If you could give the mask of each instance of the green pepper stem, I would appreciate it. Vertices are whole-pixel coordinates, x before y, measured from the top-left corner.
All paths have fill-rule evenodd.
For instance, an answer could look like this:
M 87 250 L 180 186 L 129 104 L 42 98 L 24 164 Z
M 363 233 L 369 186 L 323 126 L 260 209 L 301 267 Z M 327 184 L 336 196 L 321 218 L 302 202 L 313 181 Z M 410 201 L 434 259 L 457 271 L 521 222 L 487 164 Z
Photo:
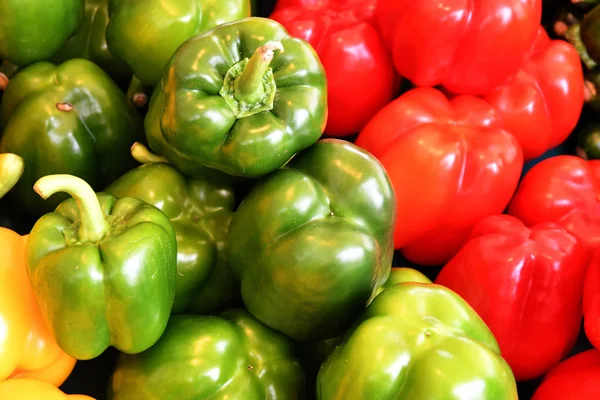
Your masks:
M 580 56 L 582 61 L 588 70 L 594 69 L 598 65 L 589 55 L 581 38 L 580 31 L 580 24 L 574 24 L 568 28 L 564 36 L 567 41 L 574 47 Z
M 169 163 L 167 159 L 163 157 L 151 152 L 146 146 L 139 142 L 135 142 L 131 147 L 130 150 L 132 157 L 137 161 L 142 164 L 155 163 Z
M 0 154 L 0 198 L 4 197 L 14 186 L 18 182 L 24 171 L 24 160 L 18 155 L 10 153 Z
M 148 97 L 145 92 L 145 88 L 142 82 L 134 75 L 131 80 L 127 90 L 127 96 L 128 100 L 132 102 L 135 107 L 140 108 L 144 107 L 148 101 Z
M 104 238 L 111 228 L 106 220 L 95 192 L 87 182 L 82 179 L 75 176 L 63 174 L 56 175 L 51 175 L 40 178 L 34 185 L 34 189 L 44 200 L 56 193 L 61 192 L 65 192 L 71 195 L 76 201 L 80 212 L 81 222 L 78 232 L 80 242 L 97 242 Z
M 251 103 L 257 101 L 264 93 L 263 82 L 263 78 L 268 69 L 273 58 L 275 50 L 283 51 L 283 45 L 278 41 L 272 41 L 257 49 L 249 60 L 241 75 L 235 80 L 234 87 L 235 91 L 234 96 L 236 100 Z

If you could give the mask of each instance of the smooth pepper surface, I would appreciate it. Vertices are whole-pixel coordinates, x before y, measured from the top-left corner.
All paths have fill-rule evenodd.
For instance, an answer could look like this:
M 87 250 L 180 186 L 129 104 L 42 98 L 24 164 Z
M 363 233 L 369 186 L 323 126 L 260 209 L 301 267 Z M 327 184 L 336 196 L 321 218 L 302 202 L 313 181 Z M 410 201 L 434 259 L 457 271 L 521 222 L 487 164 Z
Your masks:
M 16 379 L 7 381 L 0 382 L 0 397 L 4 400 L 90 400 L 95 400 L 89 396 L 79 395 L 68 395 L 64 393 L 59 389 L 45 382 L 32 379 Z
M 265 175 L 281 167 L 297 152 L 315 143 L 320 137 L 325 126 L 327 113 L 327 94 L 325 72 L 314 49 L 304 41 L 291 37 L 279 23 L 268 19 L 254 17 L 221 25 L 210 31 L 187 40 L 175 53 L 165 68 L 160 85 L 152 96 L 145 122 L 148 143 L 154 151 L 164 156 L 176 167 L 189 175 L 204 175 L 207 167 L 240 177 L 257 177 Z
M 177 254 L 175 233 L 167 217 L 155 207 L 132 197 L 118 199 L 110 194 L 95 194 L 89 185 L 79 178 L 67 175 L 52 175 L 40 179 L 35 186 L 36 191 L 45 198 L 58 191 L 65 191 L 74 197 L 61 203 L 54 212 L 42 216 L 35 224 L 29 236 L 26 249 L 27 268 L 37 301 L 61 348 L 76 359 L 90 359 L 98 356 L 111 345 L 126 353 L 138 353 L 152 346 L 161 337 L 170 316 L 174 296 Z
M 62 47 L 64 43 L 76 30 L 83 16 L 83 0 L 3 0 L 0 4 L 0 59 L 4 59 L 14 64 L 23 66 L 33 62 L 46 60 Z
M 134 142 L 143 139 L 143 120 L 137 110 L 127 102 L 124 94 L 102 69 L 89 61 L 81 59 L 73 59 L 57 66 L 46 62 L 35 63 L 19 72 L 10 82 L 4 94 L 0 108 L 0 151 L 18 154 L 25 160 L 25 170 L 23 176 L 9 195 L 10 199 L 18 204 L 28 213 L 36 217 L 53 210 L 67 196 L 59 195 L 45 202 L 36 195 L 32 188 L 37 180 L 43 176 L 54 174 L 70 174 L 82 178 L 96 190 L 100 190 L 115 179 L 136 165 L 128 151 Z
M 230 263 L 241 279 L 242 298 L 248 310 L 263 323 L 297 340 L 320 340 L 340 335 L 362 311 L 379 286 L 386 281 L 390 272 L 393 253 L 393 231 L 395 220 L 395 196 L 389 180 L 381 164 L 368 153 L 348 142 L 335 139 L 325 139 L 299 154 L 284 168 L 270 175 L 245 198 L 232 219 L 228 238 Z
M 485 322 L 496 337 L 503 355 L 510 366 L 517 380 L 524 381 L 542 376 L 569 353 L 575 344 L 581 326 L 583 285 L 589 261 L 588 253 L 582 242 L 555 223 L 545 222 L 528 228 L 517 218 L 507 215 L 495 215 L 483 219 L 474 227 L 468 240 L 458 253 L 444 266 L 435 281 L 453 290 L 469 303 Z M 540 332 L 553 332 L 547 335 L 540 335 Z
M 74 34 L 66 40 L 64 46 L 56 53 L 52 57 L 50 61 L 54 63 L 61 63 L 70 59 L 77 58 L 82 58 L 90 60 L 99 66 L 111 76 L 117 83 L 122 85 L 128 82 L 132 73 L 127 64 L 122 60 L 113 54 L 108 48 L 105 35 L 109 19 L 108 6 L 110 0 L 85 0 L 84 13 L 82 20 Z
M 439 399 L 466 400 L 474 399 L 487 400 L 514 400 L 518 399 L 515 379 L 510 368 L 501 356 L 496 340 L 481 318 L 460 296 L 443 286 L 411 282 L 396 284 L 386 289 L 377 296 L 345 336 L 343 341 L 329 356 L 322 366 L 317 379 L 317 400 L 369 400 L 373 399 L 388 400 Z
M 109 0 L 110 20 L 106 33 L 106 38 L 110 51 L 127 63 L 139 80 L 148 86 L 155 86 L 159 81 L 163 70 L 169 59 L 180 45 L 192 36 L 202 33 L 221 24 L 249 17 L 251 13 L 249 0 Z
M 299 400 L 305 398 L 305 375 L 294 354 L 291 340 L 261 324 L 245 310 L 231 309 L 216 316 L 201 316 L 183 315 L 173 316 L 164 334 L 155 346 L 139 355 L 121 355 L 113 374 L 109 391 L 109 400 L 206 400 L 210 399 L 245 400 Z
M 225 249 L 228 229 L 233 212 L 235 199 L 233 189 L 227 184 L 214 182 L 203 178 L 187 178 L 169 164 L 147 153 L 143 146 L 136 144 L 133 154 L 142 165 L 128 172 L 107 187 L 104 191 L 119 197 L 134 197 L 157 207 L 169 218 L 176 234 L 177 242 L 177 273 L 173 313 L 188 312 L 203 314 L 211 313 L 220 309 L 239 297 L 239 286 L 227 261 Z

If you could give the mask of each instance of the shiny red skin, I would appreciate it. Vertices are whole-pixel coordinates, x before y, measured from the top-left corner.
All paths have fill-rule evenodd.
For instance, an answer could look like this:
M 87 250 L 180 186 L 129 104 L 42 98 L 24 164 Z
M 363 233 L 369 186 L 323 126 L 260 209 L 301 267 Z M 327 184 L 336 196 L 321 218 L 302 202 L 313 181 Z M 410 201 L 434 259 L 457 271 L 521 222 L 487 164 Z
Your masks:
M 436 279 L 436 283 L 449 287 L 469 303 L 486 323 L 498 341 L 502 355 L 511 367 L 517 381 L 523 381 L 539 377 L 559 362 L 573 348 L 581 327 L 583 285 L 588 263 L 588 252 L 582 242 L 555 223 L 544 223 L 528 228 L 516 218 L 508 215 L 497 215 L 485 218 L 475 226 L 467 243 L 444 267 Z
M 339 137 L 358 133 L 371 118 L 384 106 L 391 101 L 399 86 L 400 79 L 394 68 L 391 56 L 373 25 L 374 12 L 377 0 L 279 0 L 274 11 L 269 18 L 279 21 L 291 35 L 306 40 L 314 47 L 325 69 L 328 81 L 328 119 L 325 131 L 325 135 Z
M 586 335 L 591 344 L 598 349 L 600 349 L 600 251 L 597 251 L 594 256 L 589 266 L 585 281 L 583 302 L 584 322 L 584 327 Z
M 482 97 L 499 109 L 504 121 L 504 128 L 516 136 L 523 150 L 525 160 L 533 159 L 564 142 L 575 127 L 581 114 L 584 101 L 584 83 L 583 72 L 579 56 L 573 45 L 561 40 L 550 40 L 544 28 L 540 26 L 533 53 L 527 63 L 513 76 L 507 82 Z
M 557 223 L 581 239 L 590 251 L 594 251 L 600 247 L 600 160 L 588 161 L 578 157 L 569 155 L 562 155 L 546 159 L 537 164 L 526 174 L 509 206 L 509 214 L 515 216 L 529 226 L 548 221 Z
M 531 400 L 595 400 L 600 399 L 600 351 L 592 349 L 573 356 L 559 364 L 548 373 L 534 394 Z
M 541 19 L 541 0 L 381 0 L 377 8 L 377 24 L 384 40 L 392 52 L 395 67 L 400 74 L 419 86 L 434 86 L 441 85 L 453 93 L 462 94 L 483 95 L 501 84 L 525 62 L 534 42 Z
M 509 202 L 517 186 L 523 164 L 522 152 L 514 136 L 502 129 L 502 123 L 495 109 L 482 99 L 472 96 L 458 96 L 450 100 L 438 90 L 430 88 L 416 88 L 405 93 L 381 110 L 359 134 L 356 143 L 377 157 L 387 170 L 396 192 L 398 213 L 395 234 L 395 248 L 400 249 L 407 259 L 420 265 L 443 265 L 460 249 L 474 225 L 486 216 L 501 213 Z

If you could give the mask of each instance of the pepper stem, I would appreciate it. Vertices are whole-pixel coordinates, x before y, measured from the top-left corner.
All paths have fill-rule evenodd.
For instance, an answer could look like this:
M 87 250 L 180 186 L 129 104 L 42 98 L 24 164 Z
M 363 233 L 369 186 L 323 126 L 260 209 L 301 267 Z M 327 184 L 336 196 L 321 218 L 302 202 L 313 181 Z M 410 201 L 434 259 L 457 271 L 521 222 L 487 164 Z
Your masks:
M 86 181 L 75 176 L 63 174 L 51 175 L 40 178 L 34 185 L 34 189 L 44 200 L 58 192 L 65 192 L 71 195 L 76 201 L 80 212 L 81 220 L 80 226 L 78 231 L 79 239 L 82 243 L 89 242 L 97 242 L 104 238 L 111 228 L 106 220 L 95 192 Z
M 131 80 L 129 86 L 127 90 L 127 99 L 132 102 L 135 107 L 140 108 L 144 107 L 147 103 L 148 97 L 145 92 L 143 83 L 134 75 Z
M 169 163 L 167 159 L 163 157 L 151 152 L 146 146 L 139 142 L 135 142 L 131 147 L 130 150 L 132 157 L 137 161 L 142 164 L 155 163 Z
M 234 95 L 235 99 L 241 102 L 253 103 L 258 100 L 264 93 L 263 78 L 268 69 L 273 58 L 275 50 L 283 51 L 283 47 L 280 41 L 272 41 L 257 49 L 249 60 L 241 75 L 235 81 L 234 86 L 235 90 Z
M 0 91 L 4 91 L 8 85 L 11 77 L 18 71 L 19 67 L 5 60 L 0 64 Z
M 18 155 L 10 153 L 0 154 L 0 198 L 4 197 L 14 186 L 18 182 L 24 171 L 24 160 Z
M 588 70 L 591 70 L 595 68 L 597 64 L 589 55 L 585 46 L 581 38 L 580 33 L 581 29 L 580 24 L 575 24 L 570 26 L 564 36 L 567 41 L 576 49 L 579 54 L 582 61 Z

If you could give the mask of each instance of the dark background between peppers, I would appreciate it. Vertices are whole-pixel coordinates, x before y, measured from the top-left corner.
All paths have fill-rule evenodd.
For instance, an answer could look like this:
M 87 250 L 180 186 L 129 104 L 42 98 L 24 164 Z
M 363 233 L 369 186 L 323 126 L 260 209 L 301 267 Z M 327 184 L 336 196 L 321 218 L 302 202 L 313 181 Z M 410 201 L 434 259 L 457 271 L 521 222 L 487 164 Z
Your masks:
M 98 400 L 105 400 L 109 378 L 116 361 L 117 351 L 113 349 L 109 349 L 98 358 L 88 361 L 79 361 L 71 375 L 61 388 L 67 394 L 85 394 L 93 397 Z M 22 234 L 28 233 L 35 222 L 17 211 L 8 207 L 0 200 L 0 225 L 13 229 Z M 551 36 L 553 36 L 551 25 L 558 8 L 568 0 L 543 0 L 543 12 L 542 21 Z M 533 165 L 545 158 L 560 154 L 574 154 L 576 135 L 572 135 L 567 141 L 557 148 L 550 151 L 541 157 L 526 164 L 524 169 L 524 173 Z M 394 262 L 394 266 L 409 266 L 419 270 L 433 280 L 441 268 L 431 267 L 421 267 L 410 264 L 397 253 Z M 522 400 L 530 399 L 540 383 L 541 378 L 530 381 L 518 383 L 519 397 Z M 258 16 L 268 17 L 273 9 L 276 0 L 258 0 Z M 592 347 L 581 330 L 577 343 L 570 355 L 576 354 Z M 585 109 L 580 120 L 580 125 L 592 117 L 596 117 Z

